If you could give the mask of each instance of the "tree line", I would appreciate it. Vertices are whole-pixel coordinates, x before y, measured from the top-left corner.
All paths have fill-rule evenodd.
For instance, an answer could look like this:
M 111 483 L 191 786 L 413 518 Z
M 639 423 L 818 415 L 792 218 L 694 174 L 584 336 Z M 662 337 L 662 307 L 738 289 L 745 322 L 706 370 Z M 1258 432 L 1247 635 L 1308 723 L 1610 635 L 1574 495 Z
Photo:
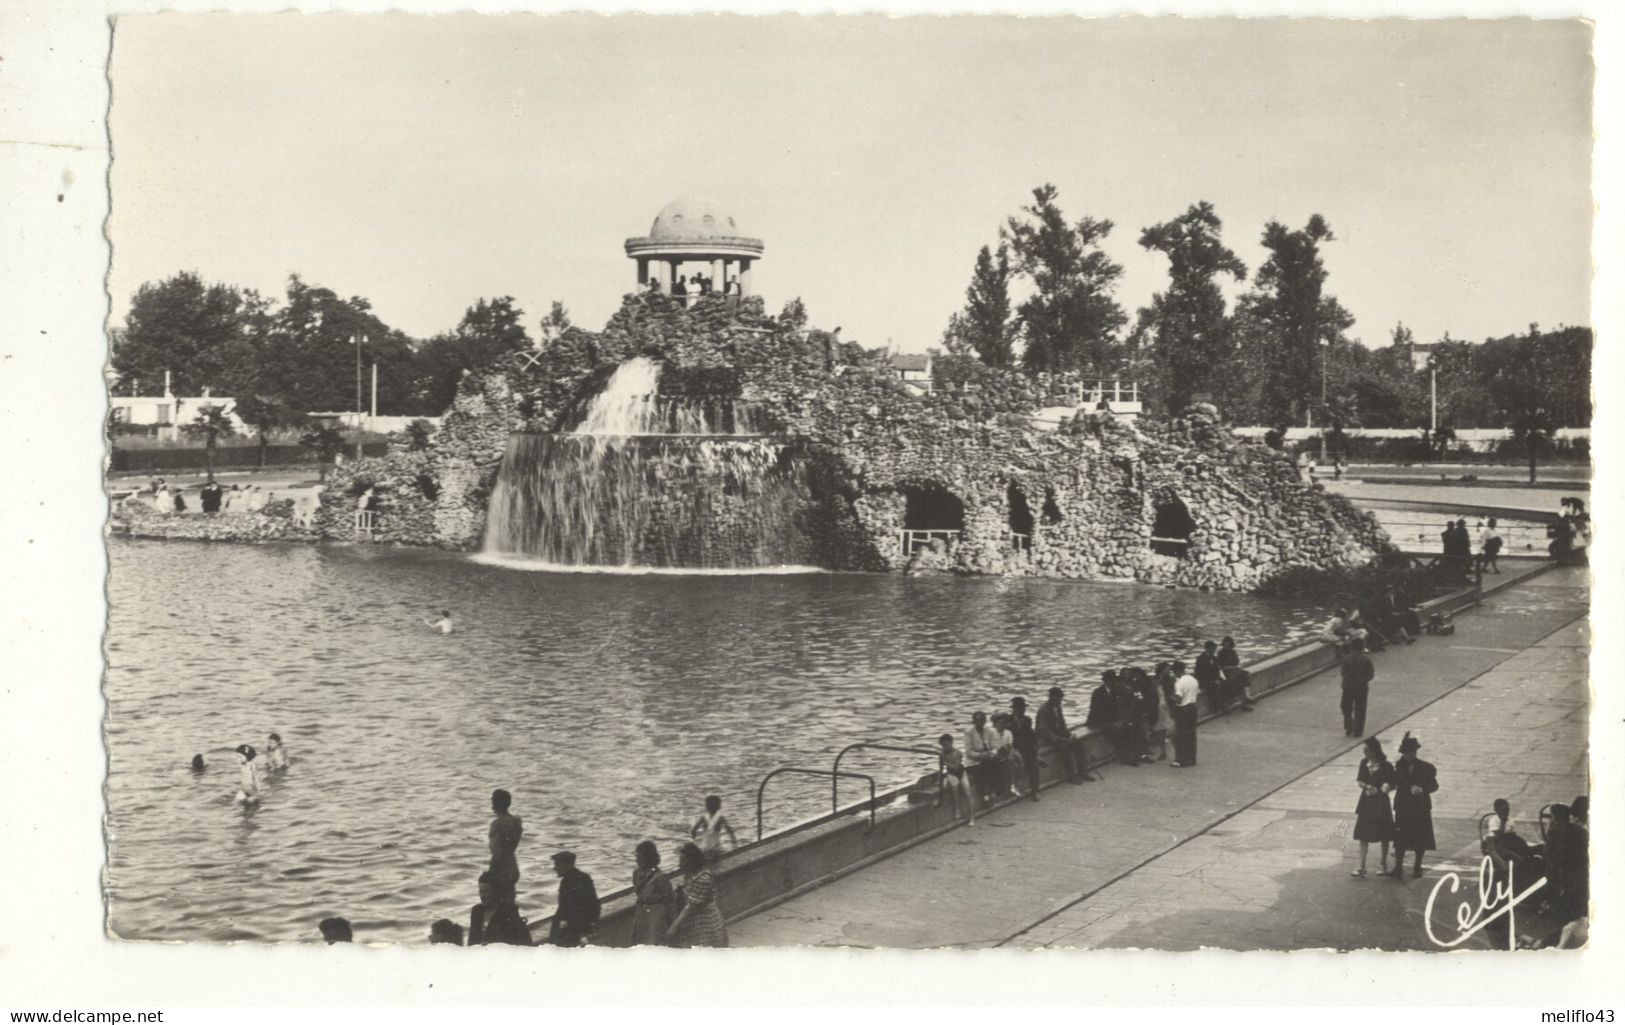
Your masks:
M 236 398 L 236 412 L 245 422 L 263 429 L 297 425 L 309 411 L 350 411 L 356 404 L 356 363 L 358 347 L 363 368 L 362 403 L 370 409 L 372 363 L 378 365 L 378 414 L 431 417 L 449 407 L 463 373 L 484 367 L 500 355 L 533 347 L 523 312 L 509 296 L 478 300 L 452 330 L 420 341 L 382 322 L 365 297 L 344 297 L 291 275 L 281 301 L 227 284 L 205 283 L 196 273 L 182 272 L 138 289 L 123 328 L 112 333 L 113 390 L 122 394 L 161 394 L 167 374 L 174 394 L 197 396 L 207 387 L 214 394 Z M 540 326 L 544 336 L 562 332 L 571 325 L 563 306 L 556 302 Z
M 1046 183 L 1000 230 L 997 244 L 980 248 L 963 308 L 952 316 L 941 341 L 949 353 L 1032 374 L 1074 372 L 1086 377 L 1137 379 L 1150 415 L 1176 415 L 1192 402 L 1212 402 L 1230 423 L 1285 426 L 1429 428 L 1431 413 L 1428 371 L 1415 368 L 1413 333 L 1402 324 L 1391 330 L 1391 345 L 1372 349 L 1346 334 L 1356 321 L 1329 290 L 1322 248 L 1337 241 L 1330 224 L 1316 213 L 1299 229 L 1271 220 L 1260 237 L 1268 257 L 1253 273 L 1222 240 L 1222 222 L 1211 203 L 1200 201 L 1175 218 L 1143 228 L 1138 245 L 1167 257 L 1169 281 L 1131 321 L 1114 294 L 1123 270 L 1103 249 L 1114 223 L 1088 216 L 1070 222 L 1059 206 L 1057 188 Z M 1530 324 L 1528 331 L 1473 344 L 1445 337 L 1427 351 L 1437 377 L 1439 426 L 1444 428 L 1510 427 L 1519 437 L 1549 438 L 1555 427 L 1589 425 L 1592 331 L 1581 326 L 1546 330 Z M 1232 307 L 1226 303 L 1220 282 L 1250 283 Z

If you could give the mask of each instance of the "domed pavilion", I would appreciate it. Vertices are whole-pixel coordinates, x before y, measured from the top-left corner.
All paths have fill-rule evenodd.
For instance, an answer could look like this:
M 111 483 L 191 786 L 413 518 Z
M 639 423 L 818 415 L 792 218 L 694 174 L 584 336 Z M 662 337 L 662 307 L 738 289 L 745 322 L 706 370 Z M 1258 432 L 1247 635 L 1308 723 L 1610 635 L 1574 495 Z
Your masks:
M 750 270 L 753 264 L 765 252 L 762 240 L 743 235 L 732 216 L 715 204 L 703 201 L 677 200 L 664 207 L 657 216 L 647 236 L 626 239 L 625 248 L 628 257 L 636 261 L 638 288 L 656 285 L 669 294 L 679 275 L 702 273 L 708 276 L 715 291 L 752 295 Z M 683 270 L 684 264 L 699 265 Z

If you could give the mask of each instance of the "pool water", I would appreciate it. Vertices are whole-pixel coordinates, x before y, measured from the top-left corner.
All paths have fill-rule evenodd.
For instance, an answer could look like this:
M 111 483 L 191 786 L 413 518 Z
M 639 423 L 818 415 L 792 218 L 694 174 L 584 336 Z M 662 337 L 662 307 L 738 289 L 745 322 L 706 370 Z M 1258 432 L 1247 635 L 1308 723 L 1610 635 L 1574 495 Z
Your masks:
M 1203 639 L 1234 634 L 1246 660 L 1314 634 L 1326 608 L 1254 597 L 1106 583 L 875 575 L 638 575 L 538 573 L 446 552 L 365 545 L 232 545 L 112 539 L 106 712 L 110 927 L 123 938 L 317 941 L 316 922 L 330 914 L 352 919 L 358 941 L 426 942 L 429 923 L 442 916 L 465 922 L 485 865 L 490 790 L 507 787 L 522 820 L 520 906 L 533 921 L 552 909 L 551 852 L 573 848 L 603 893 L 626 885 L 636 842 L 655 838 L 670 861 L 708 793 L 720 794 L 741 841 L 755 836 L 755 790 L 764 773 L 783 765 L 827 767 L 841 747 L 864 739 L 920 745 L 1021 693 L 1036 707 L 1051 685 L 1067 687 L 1070 719 L 1082 722 L 1088 688 L 1104 667 L 1194 655 Z M 269 732 L 281 733 L 293 762 L 253 810 L 234 804 L 237 743 L 263 749 Z M 828 810 L 828 783 L 779 777 L 765 807 L 768 831 Z M 894 785 L 934 767 L 933 759 L 859 751 L 842 764 Z M 443 607 L 454 614 L 457 632 L 442 637 L 423 622 Z M 197 752 L 209 760 L 201 775 L 188 767 Z

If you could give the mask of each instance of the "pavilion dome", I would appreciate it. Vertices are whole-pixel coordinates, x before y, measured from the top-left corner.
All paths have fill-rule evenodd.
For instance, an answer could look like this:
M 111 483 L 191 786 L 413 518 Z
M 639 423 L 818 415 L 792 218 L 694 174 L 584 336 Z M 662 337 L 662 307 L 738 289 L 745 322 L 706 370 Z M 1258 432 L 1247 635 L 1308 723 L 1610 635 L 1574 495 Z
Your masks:
M 736 238 L 742 235 L 733 217 L 716 204 L 704 201 L 680 199 L 666 205 L 658 214 L 649 233 L 650 238 L 656 240 L 689 240 L 715 238 Z

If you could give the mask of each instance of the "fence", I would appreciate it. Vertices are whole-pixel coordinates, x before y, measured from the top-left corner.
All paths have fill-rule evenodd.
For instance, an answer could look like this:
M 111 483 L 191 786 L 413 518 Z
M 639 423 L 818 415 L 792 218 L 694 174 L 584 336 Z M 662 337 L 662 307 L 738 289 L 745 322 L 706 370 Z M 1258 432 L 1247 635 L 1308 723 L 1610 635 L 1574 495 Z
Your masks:
M 146 449 L 128 449 L 116 448 L 111 453 L 110 472 L 173 472 L 187 470 L 205 470 L 208 464 L 208 450 L 201 448 Z M 215 470 L 255 468 L 260 465 L 259 447 L 255 446 L 234 446 L 217 447 L 214 454 Z M 310 450 L 298 445 L 268 445 L 265 451 L 265 465 L 311 464 L 318 461 Z M 374 457 L 384 456 L 388 450 L 387 442 L 368 442 L 363 447 L 364 455 Z M 346 455 L 353 451 L 353 447 L 347 447 Z
M 900 529 L 899 533 L 902 557 L 908 558 L 918 549 L 928 547 L 933 540 L 942 540 L 945 545 L 957 542 L 963 533 L 959 530 L 918 530 Z

